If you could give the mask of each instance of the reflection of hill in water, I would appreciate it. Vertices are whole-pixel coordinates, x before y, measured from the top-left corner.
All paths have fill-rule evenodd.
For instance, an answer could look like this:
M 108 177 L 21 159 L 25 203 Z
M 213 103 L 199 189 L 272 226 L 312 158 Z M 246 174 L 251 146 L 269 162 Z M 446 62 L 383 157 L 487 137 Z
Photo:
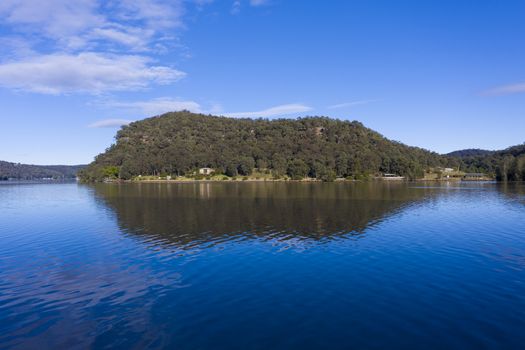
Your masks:
M 218 183 L 156 184 L 146 184 L 98 185 L 94 187 L 97 198 L 99 198 L 116 213 L 120 227 L 130 233 L 152 235 L 159 239 L 182 245 L 243 236 L 261 236 L 288 235 L 293 237 L 319 239 L 350 233 L 358 234 L 370 225 L 410 204 L 428 197 L 432 191 L 419 188 L 409 188 L 406 184 L 396 183 L 379 184 L 375 183 L 354 184 L 344 183 L 334 184 L 270 183 Z

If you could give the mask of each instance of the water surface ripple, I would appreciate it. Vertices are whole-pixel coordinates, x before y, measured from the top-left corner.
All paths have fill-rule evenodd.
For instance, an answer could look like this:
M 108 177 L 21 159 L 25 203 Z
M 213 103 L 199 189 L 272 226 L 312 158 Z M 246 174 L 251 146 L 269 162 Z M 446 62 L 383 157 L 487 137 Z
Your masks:
M 21 184 L 0 186 L 0 349 L 90 348 L 273 349 L 366 349 L 405 348 L 522 349 L 525 337 L 525 184 L 471 183 L 467 184 L 343 183 L 323 184 L 269 183 L 106 184 L 91 186 L 73 184 Z

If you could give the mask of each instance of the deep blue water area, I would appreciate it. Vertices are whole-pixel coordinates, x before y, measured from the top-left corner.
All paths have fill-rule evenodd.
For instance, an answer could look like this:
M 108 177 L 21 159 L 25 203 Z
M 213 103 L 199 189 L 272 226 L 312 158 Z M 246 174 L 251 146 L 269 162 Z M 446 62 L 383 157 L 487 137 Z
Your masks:
M 0 349 L 148 348 L 202 349 L 523 349 L 525 342 L 525 184 L 469 183 L 203 183 L 193 183 L 80 185 L 75 183 L 49 184 L 8 184 L 0 186 Z

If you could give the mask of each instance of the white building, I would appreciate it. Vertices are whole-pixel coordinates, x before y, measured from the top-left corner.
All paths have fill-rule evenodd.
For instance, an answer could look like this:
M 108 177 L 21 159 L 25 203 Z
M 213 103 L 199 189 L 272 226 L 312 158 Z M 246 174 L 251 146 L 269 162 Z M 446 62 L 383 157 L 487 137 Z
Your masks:
M 199 170 L 199 174 L 204 175 L 209 175 L 215 172 L 215 170 L 214 169 L 205 167 L 206 168 L 200 168 Z

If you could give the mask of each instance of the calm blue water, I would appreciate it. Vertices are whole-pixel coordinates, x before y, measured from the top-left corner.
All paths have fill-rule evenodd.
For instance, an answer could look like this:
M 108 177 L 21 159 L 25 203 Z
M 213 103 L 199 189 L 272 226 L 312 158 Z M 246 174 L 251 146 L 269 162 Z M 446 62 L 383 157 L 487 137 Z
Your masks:
M 522 349 L 525 343 L 525 185 L 469 184 L 311 184 L 202 183 L 196 184 L 136 184 L 118 185 L 36 184 L 0 186 L 0 349 L 118 348 L 125 349 L 157 348 L 186 349 L 399 349 L 416 348 L 439 349 Z

